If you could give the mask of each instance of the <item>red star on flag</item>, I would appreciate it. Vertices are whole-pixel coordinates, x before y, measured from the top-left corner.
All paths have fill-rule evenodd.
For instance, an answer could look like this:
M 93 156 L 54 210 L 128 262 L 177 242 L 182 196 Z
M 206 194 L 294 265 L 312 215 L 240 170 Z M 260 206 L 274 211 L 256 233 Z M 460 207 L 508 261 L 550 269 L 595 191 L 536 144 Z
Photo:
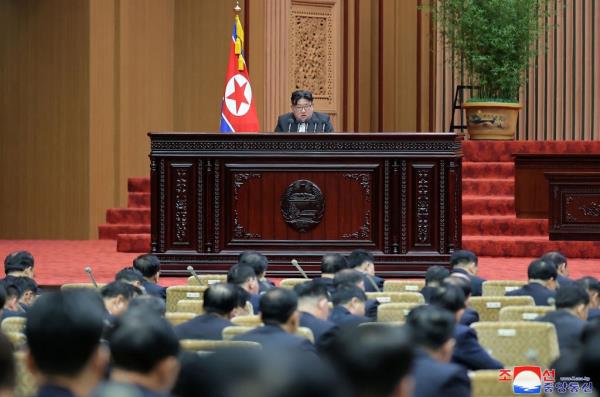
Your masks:
M 245 92 L 245 88 L 247 84 L 247 82 L 245 82 L 240 86 L 237 81 L 234 78 L 235 88 L 234 92 L 227 97 L 227 99 L 235 100 L 236 104 L 236 112 L 239 112 L 241 105 L 245 103 L 248 104 L 250 103 L 246 100 Z

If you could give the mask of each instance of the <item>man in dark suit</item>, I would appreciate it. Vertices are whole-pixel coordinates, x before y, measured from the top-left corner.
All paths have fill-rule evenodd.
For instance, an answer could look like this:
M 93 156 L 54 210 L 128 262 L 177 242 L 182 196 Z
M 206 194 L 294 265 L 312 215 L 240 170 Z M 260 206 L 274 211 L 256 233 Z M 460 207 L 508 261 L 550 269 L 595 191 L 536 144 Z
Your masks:
M 300 314 L 297 309 L 298 307 L 298 300 L 295 293 L 291 290 L 280 288 L 275 288 L 260 296 L 260 313 L 264 326 L 255 328 L 249 332 L 236 336 L 233 340 L 250 341 L 260 343 L 264 349 L 275 349 L 281 351 L 286 351 L 296 353 L 309 353 L 314 354 L 316 350 L 314 345 L 306 339 L 295 335 L 298 329 L 300 320 Z
M 566 286 L 573 283 L 574 281 L 568 278 L 569 273 L 567 266 L 567 258 L 558 251 L 553 251 L 545 254 L 539 259 L 541 259 L 546 262 L 552 263 L 556 267 L 557 273 L 557 279 L 558 287 Z
M 425 274 L 425 286 L 420 290 L 421 294 L 425 297 L 425 302 L 429 303 L 429 299 L 431 295 L 436 288 L 440 286 L 444 279 L 450 275 L 450 271 L 445 267 L 435 265 L 437 266 L 429 266 Z
M 453 285 L 459 287 L 463 291 L 465 298 L 465 305 L 466 305 L 471 295 L 471 285 L 470 281 L 462 277 L 454 275 L 451 275 L 443 280 L 443 283 Z M 470 326 L 471 324 L 479 321 L 479 315 L 477 311 L 469 307 L 465 307 L 461 317 L 458 321 L 458 323 L 466 326 Z
M 505 296 L 532 296 L 536 305 L 541 306 L 554 305 L 555 295 L 557 271 L 554 265 L 540 259 L 532 261 L 528 268 L 528 284 L 518 289 L 506 293 Z
M 330 311 L 329 306 L 329 296 L 325 285 L 311 281 L 294 286 L 294 290 L 298 297 L 298 309 L 300 312 L 300 326 L 309 328 L 313 333 L 317 350 L 321 351 L 326 350 L 331 342 L 333 337 L 337 334 L 338 328 L 334 323 L 328 320 Z
M 343 269 L 346 269 L 348 266 L 347 261 L 345 257 L 339 254 L 326 254 L 322 257 L 321 264 L 321 277 L 313 279 L 315 281 L 323 284 L 327 287 L 329 294 L 333 293 L 335 289 L 333 282 L 336 273 Z
M 5 257 L 4 265 L 4 269 L 6 276 L 3 280 L 9 281 L 10 278 L 17 277 L 27 277 L 34 278 L 34 258 L 30 252 L 26 251 L 17 251 L 11 253 Z
M 158 285 L 160 274 L 160 261 L 157 256 L 149 254 L 145 254 L 139 256 L 133 260 L 133 268 L 139 271 L 142 275 L 144 279 L 142 285 L 147 293 L 150 295 L 156 296 L 165 300 L 166 300 L 166 287 Z
M 242 288 L 249 294 L 249 300 L 252 305 L 254 314 L 259 314 L 259 298 L 260 300 L 259 292 L 260 290 L 258 280 L 255 272 L 253 268 L 244 264 L 239 263 L 232 266 L 229 270 L 227 276 L 227 282 Z
M 313 96 L 310 91 L 302 90 L 297 90 L 292 93 L 291 98 L 291 108 L 292 112 L 281 115 L 278 118 L 277 124 L 274 131 L 279 132 L 319 133 L 326 132 L 333 132 L 334 129 L 329 116 L 325 113 L 313 112 Z
M 557 310 L 549 313 L 537 319 L 537 321 L 550 322 L 555 326 L 558 338 L 559 347 L 561 355 L 568 353 L 575 353 L 581 346 L 581 335 L 587 323 L 589 296 L 585 289 L 582 286 L 575 283 L 570 284 L 562 287 L 557 290 L 555 302 Z
M 335 289 L 351 286 L 357 287 L 366 292 L 366 281 L 363 274 L 353 269 L 343 269 L 336 273 L 334 278 L 333 283 Z M 365 316 L 369 318 L 371 322 L 377 320 L 377 314 L 379 303 L 376 299 L 367 299 L 365 302 Z
M 268 265 L 268 260 L 266 256 L 262 254 L 255 251 L 245 251 L 240 254 L 238 259 L 238 263 L 249 266 L 253 268 L 259 284 L 259 294 L 267 291 L 275 287 L 274 283 L 265 277 Z
M 591 321 L 597 318 L 600 318 L 600 283 L 595 277 L 587 276 L 577 280 L 577 283 L 586 289 L 588 293 L 590 302 L 589 306 L 588 317 L 588 321 Z
M 478 258 L 473 252 L 466 250 L 458 250 L 454 251 L 450 259 L 450 264 L 452 267 L 451 273 L 457 276 L 467 278 L 471 283 L 471 296 L 482 296 L 482 284 L 486 280 L 477 276 L 478 266 Z
M 175 327 L 175 333 L 179 339 L 198 339 L 221 340 L 223 329 L 234 324 L 229 321 L 233 316 L 235 310 L 239 303 L 237 287 L 231 284 L 213 284 L 203 293 L 203 302 L 204 314 L 196 317 Z
M 367 299 L 365 292 L 356 286 L 346 285 L 336 289 L 332 297 L 332 300 L 334 307 L 329 319 L 331 321 L 340 327 L 348 327 L 357 326 L 362 323 L 369 322 L 369 318 L 365 316 L 365 303 Z
M 355 250 L 348 256 L 348 263 L 349 267 L 363 274 L 365 290 L 367 292 L 379 292 L 383 291 L 384 279 L 375 275 L 374 262 L 374 257 L 370 252 L 363 250 Z
M 415 382 L 413 396 L 418 397 L 463 397 L 471 395 L 471 385 L 465 368 L 450 362 L 455 341 L 453 337 L 455 324 L 455 316 L 447 310 L 433 305 L 424 305 L 412 309 L 407 318 L 406 327 L 410 334 L 413 344 L 417 347 L 415 361 L 413 367 L 413 374 Z

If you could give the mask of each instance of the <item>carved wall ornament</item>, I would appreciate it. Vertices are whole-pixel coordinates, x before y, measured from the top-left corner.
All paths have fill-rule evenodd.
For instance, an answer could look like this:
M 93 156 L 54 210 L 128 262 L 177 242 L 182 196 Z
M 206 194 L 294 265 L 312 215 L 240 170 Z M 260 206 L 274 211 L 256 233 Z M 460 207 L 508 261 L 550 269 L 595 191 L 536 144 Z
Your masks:
M 204 186 L 204 169 L 203 160 L 199 159 L 197 162 L 197 199 L 197 232 L 198 252 L 203 252 L 204 250 Z
M 234 174 L 234 199 L 236 202 L 239 198 L 239 191 L 242 186 L 249 180 L 253 178 L 261 178 L 261 174 L 255 173 L 238 173 Z
M 361 173 L 348 173 L 343 175 L 345 178 L 357 181 L 362 187 L 364 193 L 364 197 L 365 201 L 371 201 L 371 179 L 369 174 Z
M 177 242 L 187 242 L 188 209 L 188 170 L 183 168 L 176 168 L 175 191 L 174 215 L 175 225 L 175 238 Z
M 299 232 L 305 232 L 313 228 L 319 224 L 323 217 L 325 208 L 325 202 L 324 197 L 319 187 L 309 180 L 295 180 L 283 193 L 281 199 L 281 213 L 286 223 Z
M 239 223 L 239 215 L 237 209 L 234 209 L 234 238 L 239 239 L 260 239 L 262 235 L 258 234 L 252 233 L 247 232 L 244 226 Z
M 370 232 L 370 220 L 371 214 L 369 210 L 367 210 L 364 215 L 363 225 L 360 226 L 359 230 L 348 234 L 342 234 L 342 239 L 360 239 L 364 240 L 369 238 Z
M 429 242 L 430 226 L 430 171 L 428 170 L 422 169 L 417 171 L 417 196 L 416 200 L 417 222 L 417 241 L 422 244 Z
M 600 203 L 594 202 L 592 202 L 588 205 L 579 207 L 579 210 L 586 216 L 596 217 L 600 217 Z

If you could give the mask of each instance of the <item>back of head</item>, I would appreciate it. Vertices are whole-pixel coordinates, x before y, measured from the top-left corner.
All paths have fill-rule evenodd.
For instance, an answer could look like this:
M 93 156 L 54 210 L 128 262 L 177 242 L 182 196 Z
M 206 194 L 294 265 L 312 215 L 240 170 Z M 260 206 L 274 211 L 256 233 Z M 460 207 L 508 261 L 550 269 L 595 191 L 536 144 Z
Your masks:
M 366 302 L 367 297 L 364 291 L 359 288 L 355 286 L 346 285 L 342 285 L 334 291 L 332 298 L 332 302 L 334 306 L 343 305 L 347 304 L 354 298 L 361 302 Z
M 239 256 L 238 263 L 242 265 L 246 265 L 251 267 L 254 271 L 257 277 L 262 276 L 266 272 L 268 265 L 268 261 L 267 257 L 257 252 L 253 251 L 243 251 Z
M 363 277 L 361 273 L 355 270 L 351 269 L 343 269 L 336 273 L 334 279 L 333 283 L 335 288 L 342 286 L 357 286 L 359 284 L 364 282 Z
M 418 346 L 435 351 L 439 349 L 449 340 L 453 337 L 455 325 L 455 318 L 454 314 L 447 310 L 434 305 L 422 305 L 411 310 L 406 319 L 406 326 L 411 336 L 412 341 Z
M 470 281 L 463 277 L 459 277 L 451 275 L 444 279 L 442 283 L 446 285 L 452 285 L 457 287 L 461 289 L 466 299 L 468 299 L 471 295 L 472 289 Z
M 34 259 L 31 253 L 27 251 L 17 251 L 9 254 L 5 259 L 4 264 L 4 268 L 6 275 L 15 272 L 20 272 L 24 271 L 28 268 L 34 268 Z
M 140 284 L 140 285 L 144 282 L 144 278 L 141 272 L 133 268 L 129 267 L 121 270 L 115 275 L 115 281 L 120 281 L 125 283 L 136 284 Z
M 160 261 L 156 255 L 148 254 L 144 254 L 139 256 L 133 260 L 133 268 L 140 272 L 144 277 L 149 278 L 155 276 L 160 270 Z
M 572 309 L 582 304 L 585 305 L 589 304 L 589 295 L 585 289 L 581 285 L 575 284 L 569 284 L 558 289 L 556 294 L 555 301 L 555 305 L 557 309 Z
M 121 295 L 127 300 L 133 299 L 137 294 L 136 287 L 121 281 L 114 281 L 104 286 L 100 291 L 101 296 L 104 298 L 114 298 Z
M 546 262 L 548 262 L 552 264 L 558 269 L 558 267 L 564 264 L 566 267 L 567 263 L 567 258 L 559 252 L 557 251 L 554 251 L 546 253 L 544 255 L 540 257 L 540 259 Z
M 348 267 L 346 258 L 340 254 L 327 254 L 322 257 L 321 264 L 321 273 L 326 274 L 334 274 Z
M 600 294 L 600 282 L 595 278 L 591 276 L 586 276 L 577 280 L 576 282 L 584 288 L 590 293 L 595 292 L 599 294 Z
M 239 263 L 232 266 L 229 270 L 227 276 L 227 282 L 233 284 L 237 285 L 241 285 L 245 283 L 252 278 L 256 278 L 255 272 L 253 268 L 247 265 Z
M 0 331 L 0 395 L 4 395 L 3 392 L 8 391 L 12 391 L 15 386 L 16 380 L 16 371 L 13 346 L 6 336 Z M 12 396 L 12 393 L 7 394 Z
M 22 295 L 27 292 L 30 292 L 34 294 L 38 294 L 38 286 L 36 282 L 32 278 L 28 277 L 21 276 L 19 277 L 15 277 L 13 280 L 14 285 L 20 290 L 20 294 Z
M 294 292 L 295 292 L 300 302 L 312 300 L 316 300 L 325 299 L 329 300 L 329 295 L 327 287 L 323 284 L 315 281 L 311 281 L 296 285 L 294 288 Z
M 449 264 L 453 267 L 463 267 L 468 265 L 472 263 L 477 264 L 478 260 L 477 256 L 472 252 L 467 250 L 457 250 L 452 253 Z
M 291 290 L 280 288 L 275 288 L 262 295 L 259 303 L 262 319 L 265 324 L 269 324 L 276 325 L 285 324 L 295 312 L 297 310 L 298 300 L 295 293 Z
M 362 266 L 366 262 L 370 263 L 374 263 L 374 256 L 369 252 L 365 250 L 359 250 L 355 250 L 349 255 L 348 260 L 348 265 L 350 268 L 354 268 Z
M 450 271 L 446 268 L 441 266 L 430 266 L 427 270 L 425 274 L 425 281 L 426 285 L 434 286 L 436 285 L 440 285 L 443 280 L 450 275 Z
M 205 313 L 213 313 L 221 315 L 227 315 L 231 313 L 234 308 L 238 307 L 239 297 L 238 287 L 232 284 L 228 284 L 218 283 L 219 284 L 214 284 L 204 291 L 203 300 L 203 306 Z
M 166 304 L 164 300 L 156 296 L 150 295 L 141 295 L 137 296 L 129 302 L 128 310 L 140 310 L 160 316 L 164 316 L 166 312 Z
M 455 313 L 465 308 L 465 296 L 462 289 L 454 285 L 448 284 L 442 284 L 441 286 L 435 289 L 431 295 L 429 303 Z
M 82 370 L 98 347 L 103 330 L 105 313 L 104 305 L 96 292 L 85 289 L 45 293 L 36 301 L 28 312 L 25 331 L 30 352 L 39 371 L 46 375 L 75 376 Z
M 556 267 L 552 264 L 548 262 L 544 261 L 540 259 L 537 259 L 530 263 L 528 270 L 528 276 L 529 280 L 544 280 L 542 281 L 555 280 L 557 277 L 557 271 Z

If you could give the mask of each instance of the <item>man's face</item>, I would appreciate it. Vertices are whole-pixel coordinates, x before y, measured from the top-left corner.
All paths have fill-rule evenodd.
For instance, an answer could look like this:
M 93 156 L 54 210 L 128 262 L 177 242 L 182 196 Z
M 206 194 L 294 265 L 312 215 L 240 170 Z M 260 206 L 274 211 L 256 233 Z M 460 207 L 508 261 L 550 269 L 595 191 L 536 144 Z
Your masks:
M 248 292 L 252 294 L 258 294 L 259 292 L 259 288 L 258 279 L 255 277 L 250 277 L 243 286 L 244 289 Z
M 299 122 L 305 122 L 312 117 L 313 111 L 313 106 L 311 102 L 304 98 L 301 98 L 296 105 L 292 105 L 292 111 L 296 120 Z

